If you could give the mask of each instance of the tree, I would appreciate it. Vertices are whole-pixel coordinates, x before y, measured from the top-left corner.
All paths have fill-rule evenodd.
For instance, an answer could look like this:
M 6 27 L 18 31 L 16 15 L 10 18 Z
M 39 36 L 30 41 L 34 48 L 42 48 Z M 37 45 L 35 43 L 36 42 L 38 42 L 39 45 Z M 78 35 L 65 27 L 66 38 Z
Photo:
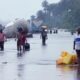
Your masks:
M 37 18 L 44 21 L 45 15 L 42 10 L 39 10 L 37 13 Z
M 4 29 L 4 34 L 5 32 L 6 36 L 11 38 L 12 37 L 16 37 L 16 34 L 18 30 L 18 28 L 22 28 L 26 33 L 28 32 L 27 21 L 23 19 L 18 19 L 20 20 L 16 20 L 10 23 L 14 23 L 8 26 Z
M 47 12 L 48 4 L 49 3 L 45 0 L 42 2 L 42 6 L 44 9 L 46 15 Z
M 48 25 L 49 27 L 51 23 L 52 25 L 52 27 L 64 28 L 76 30 L 74 29 L 77 28 L 79 25 L 80 27 L 80 0 L 62 0 L 58 3 L 57 4 L 51 3 L 53 4 L 47 4 L 49 3 L 45 0 L 42 2 L 43 10 L 41 10 L 38 14 L 39 16 L 38 17 L 42 19 L 44 22 L 44 24 Z
M 35 18 L 35 16 L 33 14 L 31 17 L 31 20 L 34 20 Z

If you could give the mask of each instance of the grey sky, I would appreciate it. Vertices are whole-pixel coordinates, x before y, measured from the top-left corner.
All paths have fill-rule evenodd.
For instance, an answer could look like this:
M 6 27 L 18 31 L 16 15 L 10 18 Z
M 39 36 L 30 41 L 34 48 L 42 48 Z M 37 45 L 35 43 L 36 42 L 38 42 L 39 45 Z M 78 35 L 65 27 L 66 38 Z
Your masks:
M 41 9 L 41 7 L 42 9 L 41 4 L 43 0 L 0 0 L 0 20 L 12 20 L 16 18 L 22 18 L 29 19 L 31 15 L 35 15 L 37 11 Z M 46 0 L 50 3 L 57 2 L 61 0 Z

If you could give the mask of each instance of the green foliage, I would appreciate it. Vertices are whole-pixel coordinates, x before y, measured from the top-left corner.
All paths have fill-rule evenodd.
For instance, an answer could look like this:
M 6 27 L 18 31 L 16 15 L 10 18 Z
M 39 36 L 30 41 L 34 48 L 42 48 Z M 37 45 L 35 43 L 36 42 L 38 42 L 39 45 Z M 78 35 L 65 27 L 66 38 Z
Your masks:
M 66 28 L 71 30 L 75 30 L 79 25 L 80 27 L 80 0 L 60 0 L 62 1 L 56 4 L 52 3 L 53 4 L 49 4 L 46 0 L 42 2 L 42 4 L 43 10 L 39 11 L 37 17 L 38 15 L 38 18 L 42 19 L 46 25 L 48 25 L 49 28 L 57 27 L 58 28 Z
M 44 21 L 45 17 L 45 15 L 42 10 L 39 10 L 37 13 L 37 18 Z

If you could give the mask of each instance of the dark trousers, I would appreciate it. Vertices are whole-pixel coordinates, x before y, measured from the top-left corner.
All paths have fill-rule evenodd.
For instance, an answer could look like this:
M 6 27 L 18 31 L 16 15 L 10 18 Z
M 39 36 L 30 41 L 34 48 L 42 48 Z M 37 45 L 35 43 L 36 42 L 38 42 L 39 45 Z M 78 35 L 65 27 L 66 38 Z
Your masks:
M 46 37 L 42 37 L 42 44 L 45 45 L 46 43 Z
M 17 50 L 20 51 L 22 50 L 21 47 L 22 45 L 23 48 L 23 51 L 25 51 L 25 45 L 23 43 L 23 46 L 18 39 L 17 44 Z
M 78 64 L 80 64 L 80 50 L 76 50 L 78 60 Z
M 0 41 L 0 47 L 2 52 L 4 49 L 4 41 L 2 41 L 1 43 Z

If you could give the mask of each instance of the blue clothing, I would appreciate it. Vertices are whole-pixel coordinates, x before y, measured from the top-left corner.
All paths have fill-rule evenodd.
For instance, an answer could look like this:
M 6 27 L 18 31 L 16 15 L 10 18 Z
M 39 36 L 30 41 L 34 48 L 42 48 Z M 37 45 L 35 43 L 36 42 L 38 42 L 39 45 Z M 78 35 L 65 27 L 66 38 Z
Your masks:
M 75 48 L 76 50 L 80 50 L 80 35 L 77 35 L 74 40 Z

